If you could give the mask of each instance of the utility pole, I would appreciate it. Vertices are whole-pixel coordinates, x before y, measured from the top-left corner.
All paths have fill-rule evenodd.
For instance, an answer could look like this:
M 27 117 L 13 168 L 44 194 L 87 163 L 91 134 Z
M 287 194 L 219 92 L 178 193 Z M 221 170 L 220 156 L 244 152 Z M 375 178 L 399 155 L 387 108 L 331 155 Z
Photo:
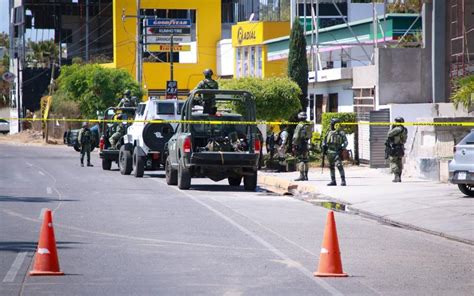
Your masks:
M 174 56 L 173 58 L 174 53 L 173 49 L 174 45 L 174 34 L 171 34 L 171 39 L 170 46 L 171 44 L 170 51 L 170 80 L 173 81 L 174 81 Z
M 141 9 L 141 1 L 137 0 L 136 3 L 137 10 L 136 15 L 136 48 L 136 79 L 140 87 L 142 86 L 142 74 L 143 76 L 142 70 L 143 72 L 142 65 L 142 55 L 143 57 L 142 50 L 143 52 L 142 45 L 142 33 L 140 29 L 141 27 L 141 20 L 142 22 L 140 7 Z
M 86 0 L 85 3 L 86 17 L 86 19 L 85 36 L 86 34 L 85 39 L 85 61 L 88 62 L 89 60 L 89 0 Z

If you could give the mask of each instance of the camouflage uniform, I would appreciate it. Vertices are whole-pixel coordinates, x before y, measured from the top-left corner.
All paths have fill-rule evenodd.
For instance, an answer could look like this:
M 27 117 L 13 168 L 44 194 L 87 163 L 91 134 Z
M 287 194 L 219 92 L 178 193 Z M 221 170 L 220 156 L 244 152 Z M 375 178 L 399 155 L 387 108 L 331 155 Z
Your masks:
M 81 156 L 80 158 L 81 166 L 84 166 L 84 155 L 87 154 L 87 166 L 93 166 L 90 161 L 90 156 L 92 141 L 92 133 L 88 127 L 89 126 L 85 123 L 84 123 L 82 128 L 79 133 L 78 137 L 78 141 L 80 145 L 81 149 Z
M 115 128 L 115 131 L 109 139 L 109 141 L 111 145 L 111 147 L 118 149 L 117 146 L 121 138 L 125 133 L 125 128 L 123 124 L 119 122 Z
M 323 144 L 323 148 L 326 152 L 327 157 L 329 164 L 331 177 L 331 181 L 327 186 L 333 186 L 337 185 L 336 180 L 335 171 L 335 167 L 337 167 L 339 171 L 341 179 L 341 186 L 346 186 L 345 174 L 342 162 L 341 155 L 342 150 L 346 148 L 348 144 L 346 135 L 343 131 L 337 130 L 334 125 L 340 121 L 334 118 L 331 122 L 331 129 L 326 135 Z
M 393 182 L 401 182 L 401 176 L 403 168 L 402 160 L 404 155 L 404 145 L 407 140 L 407 130 L 404 126 L 400 125 L 393 125 L 389 131 L 387 137 L 387 141 L 386 145 L 390 148 L 388 153 L 390 162 L 391 171 L 394 175 Z M 396 118 L 395 121 L 398 122 L 404 122 L 403 118 Z
M 135 103 L 136 98 L 135 97 L 133 98 L 132 99 L 130 90 L 127 90 L 124 92 L 124 96 L 120 101 L 117 107 L 136 107 L 136 101 Z
M 280 132 L 278 138 L 277 145 L 277 149 L 279 164 L 279 170 L 277 171 L 286 171 L 286 154 L 288 147 L 288 139 L 289 135 L 285 127 Z
M 195 90 L 200 89 L 218 89 L 218 85 L 217 81 L 213 80 L 212 77 L 213 73 L 211 69 L 206 69 L 203 73 L 205 77 L 205 79 L 204 79 L 198 83 L 198 84 L 195 88 Z M 203 104 L 204 110 L 203 108 L 203 113 L 211 114 L 215 114 L 215 96 L 210 94 L 206 94 L 208 95 L 203 95 L 201 103 Z
M 310 140 L 312 133 L 312 127 L 310 123 L 306 121 L 306 113 L 302 112 L 298 116 L 299 119 L 302 120 L 297 126 L 294 132 L 292 142 L 293 150 L 296 155 L 298 162 L 298 168 L 301 176 L 294 181 L 308 181 L 308 172 L 309 168 L 308 164 L 309 160 L 309 145 L 308 141 Z

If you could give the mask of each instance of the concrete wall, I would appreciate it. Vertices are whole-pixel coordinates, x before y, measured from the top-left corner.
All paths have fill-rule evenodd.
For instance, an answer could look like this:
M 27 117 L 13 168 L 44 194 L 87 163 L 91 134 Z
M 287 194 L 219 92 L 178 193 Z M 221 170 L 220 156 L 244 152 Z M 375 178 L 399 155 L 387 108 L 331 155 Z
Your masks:
M 311 83 L 308 88 L 308 93 L 319 95 L 328 96 L 329 94 L 338 93 L 338 112 L 353 112 L 353 93 L 351 80 L 338 80 L 334 81 L 319 83 Z
M 232 39 L 225 39 L 221 40 L 217 43 L 217 65 L 216 74 L 219 76 L 234 76 L 234 49 L 232 46 Z
M 412 103 L 427 103 L 431 102 L 431 70 L 429 56 L 428 52 L 424 49 L 420 48 L 380 48 L 376 49 L 377 71 L 377 87 L 376 91 L 377 105 Z
M 377 82 L 376 78 L 377 72 L 377 68 L 373 65 L 369 65 L 371 66 L 357 67 L 352 68 L 353 76 L 352 74 L 353 80 L 353 88 L 370 88 L 375 86 Z

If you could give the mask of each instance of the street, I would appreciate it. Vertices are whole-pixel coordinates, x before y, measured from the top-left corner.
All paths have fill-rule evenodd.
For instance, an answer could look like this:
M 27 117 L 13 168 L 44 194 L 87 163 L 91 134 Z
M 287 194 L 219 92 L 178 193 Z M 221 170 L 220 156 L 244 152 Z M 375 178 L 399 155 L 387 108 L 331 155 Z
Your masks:
M 143 178 L 121 175 L 114 163 L 112 171 L 102 171 L 96 150 L 92 154 L 93 168 L 80 168 L 79 154 L 70 148 L 0 144 L 0 295 L 302 295 L 472 295 L 473 284 L 474 248 L 470 245 L 427 234 L 386 225 L 354 214 L 335 213 L 344 270 L 349 278 L 317 278 L 312 275 L 316 270 L 328 210 L 287 196 L 280 196 L 266 191 L 246 192 L 242 188 L 232 188 L 227 185 L 227 180 L 217 183 L 207 179 L 193 179 L 191 190 L 185 191 L 166 185 L 163 171 L 145 173 Z M 61 269 L 66 275 L 58 277 L 31 277 L 26 274 L 31 266 L 38 239 L 44 207 L 53 210 L 53 219 Z

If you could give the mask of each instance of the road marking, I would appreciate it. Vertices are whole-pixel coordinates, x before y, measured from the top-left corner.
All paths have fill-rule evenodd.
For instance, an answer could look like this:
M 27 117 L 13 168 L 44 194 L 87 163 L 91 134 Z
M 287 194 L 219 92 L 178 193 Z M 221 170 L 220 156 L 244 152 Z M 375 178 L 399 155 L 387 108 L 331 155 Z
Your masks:
M 30 163 L 25 161 L 26 164 L 30 167 L 32 167 L 34 165 Z
M 43 176 L 45 176 L 45 175 L 42 171 L 38 171 L 39 174 Z
M 297 262 L 291 259 L 291 258 L 268 242 L 253 232 L 249 230 L 232 219 L 216 209 L 204 202 L 198 199 L 186 191 L 180 190 L 176 187 L 170 187 L 175 190 L 187 196 L 192 200 L 206 208 L 213 213 L 238 229 L 242 232 L 250 237 L 286 262 L 294 262 L 293 266 L 298 270 L 304 275 L 310 279 L 314 281 L 322 288 L 328 292 L 332 295 L 344 295 L 341 292 L 322 279 L 315 277 L 312 272 L 307 269 Z M 150 179 L 160 183 L 165 184 L 165 182 L 160 180 L 154 179 Z
M 20 269 L 27 254 L 27 252 L 20 252 L 16 257 L 9 270 L 3 280 L 3 282 L 13 282 L 19 270 Z
M 51 195 L 52 193 L 52 188 L 50 187 L 46 187 L 46 191 L 48 195 Z

